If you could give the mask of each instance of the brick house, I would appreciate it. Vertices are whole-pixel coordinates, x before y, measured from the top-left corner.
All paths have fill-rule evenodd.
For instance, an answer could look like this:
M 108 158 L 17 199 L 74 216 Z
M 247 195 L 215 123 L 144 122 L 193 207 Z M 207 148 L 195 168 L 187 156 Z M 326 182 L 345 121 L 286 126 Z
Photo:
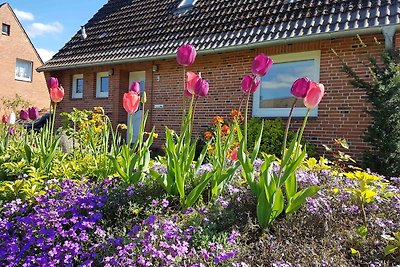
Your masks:
M 46 75 L 58 77 L 66 91 L 66 97 L 60 106 L 61 111 L 68 111 L 75 107 L 88 109 L 100 105 L 104 107 L 114 122 L 125 123 L 127 115 L 122 107 L 122 96 L 132 80 L 144 81 L 142 90 L 146 90 L 148 100 L 146 107 L 150 112 L 150 126 L 155 125 L 159 133 L 163 133 L 165 125 L 179 130 L 183 84 L 182 80 L 183 70 L 176 62 L 175 55 L 177 48 L 186 43 L 194 44 L 198 52 L 196 63 L 187 69 L 200 73 L 210 84 L 209 95 L 198 103 L 194 132 L 200 132 L 209 126 L 214 115 L 228 115 L 232 109 L 238 108 L 242 95 L 240 84 L 242 77 L 250 72 L 251 62 L 255 55 L 263 53 L 273 58 L 275 63 L 252 99 L 252 116 L 266 118 L 287 118 L 289 111 L 288 101 L 290 85 L 298 77 L 307 76 L 326 85 L 326 95 L 317 110 L 313 112 L 304 136 L 317 144 L 332 144 L 334 138 L 346 137 L 351 145 L 351 154 L 358 155 L 367 147 L 360 136 L 371 121 L 366 111 L 369 107 L 364 92 L 352 87 L 346 74 L 340 71 L 341 62 L 331 50 L 335 49 L 360 75 L 368 76 L 368 71 L 364 64 L 367 53 L 378 56 L 385 46 L 389 48 L 399 44 L 400 38 L 396 31 L 399 27 L 398 0 L 353 0 L 349 1 L 335 0 L 328 1 L 314 0 L 243 0 L 239 1 L 223 0 L 144 0 L 109 0 L 88 22 L 52 59 L 40 68 Z M 295 112 L 295 116 L 301 119 L 305 112 L 300 106 Z M 369 46 L 364 49 L 357 35 Z M 295 127 L 302 121 L 297 119 Z
M 36 68 L 44 64 L 17 17 L 11 7 L 7 2 L 0 5 L 0 21 L 2 25 L 2 31 L 0 37 L 0 98 L 14 99 L 16 94 L 20 95 L 23 99 L 29 101 L 29 103 L 41 109 L 49 107 L 49 100 L 45 78 L 43 73 L 36 72 Z M 2 108 L 2 103 L 0 100 L 0 111 Z

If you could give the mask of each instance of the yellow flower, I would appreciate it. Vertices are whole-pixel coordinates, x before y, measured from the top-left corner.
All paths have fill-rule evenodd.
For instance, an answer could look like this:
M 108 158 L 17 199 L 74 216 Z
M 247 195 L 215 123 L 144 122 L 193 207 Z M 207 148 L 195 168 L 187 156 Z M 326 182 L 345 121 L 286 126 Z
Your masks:
M 94 107 L 94 112 L 99 113 L 103 115 L 105 114 L 103 107 L 97 106 L 99 107 Z

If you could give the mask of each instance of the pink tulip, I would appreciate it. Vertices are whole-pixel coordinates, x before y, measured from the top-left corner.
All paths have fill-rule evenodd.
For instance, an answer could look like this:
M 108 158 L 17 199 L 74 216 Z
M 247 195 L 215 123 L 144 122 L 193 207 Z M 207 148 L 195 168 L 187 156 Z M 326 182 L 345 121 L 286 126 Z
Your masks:
M 30 107 L 32 108 L 28 108 L 29 119 L 33 121 L 37 119 L 39 116 L 39 112 L 38 108 L 34 107 Z
M 20 110 L 20 116 L 19 116 L 21 120 L 25 121 L 28 120 L 29 116 L 28 111 L 26 110 Z
M 9 130 L 9 135 L 14 135 L 16 130 L 14 127 L 10 127 Z
M 136 81 L 134 81 L 131 85 L 129 91 L 132 91 L 139 95 L 140 95 L 140 83 Z
M 310 87 L 311 81 L 308 77 L 304 77 L 302 78 L 298 78 L 293 84 L 291 88 L 291 94 L 296 97 L 299 98 L 304 98 L 306 95 Z
M 194 74 L 196 73 L 191 72 L 187 72 L 186 75 L 187 75 L 186 86 L 186 91 L 188 91 L 192 96 L 194 93 L 194 88 L 196 83 L 200 78 L 201 80 L 201 73 L 199 73 L 199 75 Z
M 304 99 L 304 104 L 307 108 L 312 109 L 316 107 L 320 102 L 324 94 L 324 85 L 320 83 L 315 82 L 311 82 L 310 88 L 307 93 Z
M 264 76 L 269 70 L 272 67 L 273 61 L 271 58 L 261 53 L 254 58 L 252 65 L 252 73 L 260 77 Z
M 191 93 L 186 89 L 185 90 L 185 96 L 189 98 L 190 98 L 194 95 Z
M 238 159 L 238 149 L 234 149 L 230 154 L 230 159 L 233 161 L 237 161 Z
M 61 102 L 63 100 L 64 94 L 64 88 L 61 86 L 59 87 L 50 88 L 50 96 L 51 100 L 55 103 Z
M 123 98 L 123 106 L 127 113 L 132 114 L 137 111 L 139 106 L 140 100 L 140 96 L 136 93 L 132 91 L 127 92 L 129 93 L 124 93 Z
M 203 79 L 198 79 L 196 83 L 194 88 L 194 92 L 196 96 L 200 96 L 203 97 L 207 95 L 209 90 L 209 85 L 207 81 Z
M 2 121 L 5 125 L 8 121 L 8 115 L 4 114 L 2 117 Z
M 259 86 L 261 81 L 255 77 L 254 77 L 251 75 L 248 75 L 244 76 L 242 81 L 241 83 L 242 91 L 246 94 L 255 92 Z
M 184 45 L 183 45 L 178 49 L 176 58 L 178 63 L 179 64 L 183 66 L 188 66 L 193 64 L 195 60 L 196 56 L 196 52 L 195 48 L 191 45 L 190 44 L 186 44 Z
M 50 77 L 47 82 L 47 85 L 49 89 L 51 89 L 59 87 L 58 79 L 54 77 Z

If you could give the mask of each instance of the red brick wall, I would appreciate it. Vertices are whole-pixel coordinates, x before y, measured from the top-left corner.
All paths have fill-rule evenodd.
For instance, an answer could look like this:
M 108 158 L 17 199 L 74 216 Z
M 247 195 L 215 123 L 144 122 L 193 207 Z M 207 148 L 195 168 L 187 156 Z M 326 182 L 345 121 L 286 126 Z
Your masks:
M 202 131 L 212 122 L 212 117 L 216 115 L 228 116 L 231 110 L 238 108 L 243 95 L 241 91 L 240 84 L 242 77 L 250 71 L 251 63 L 255 55 L 262 52 L 268 55 L 273 55 L 317 50 L 321 51 L 320 81 L 325 85 L 326 94 L 319 106 L 317 118 L 310 119 L 307 127 L 304 136 L 317 144 L 321 152 L 323 144 L 332 145 L 335 138 L 346 138 L 350 144 L 350 154 L 358 157 L 367 146 L 360 137 L 371 120 L 366 112 L 370 108 L 363 91 L 356 89 L 350 84 L 346 74 L 340 71 L 341 62 L 330 49 L 333 49 L 348 62 L 361 77 L 369 78 L 368 70 L 364 65 L 367 61 L 367 54 L 379 55 L 382 47 L 375 45 L 374 36 L 383 43 L 384 38 L 380 35 L 362 37 L 368 48 L 360 47 L 358 38 L 354 37 L 274 46 L 264 48 L 198 56 L 194 65 L 190 66 L 187 70 L 201 73 L 210 85 L 209 95 L 198 102 L 194 129 L 194 133 Z M 61 111 L 68 111 L 74 107 L 90 109 L 94 106 L 103 106 L 111 113 L 111 117 L 114 122 L 126 122 L 126 114 L 122 107 L 122 94 L 127 90 L 129 72 L 146 70 L 146 87 L 148 102 L 146 106 L 151 112 L 151 120 L 148 126 L 155 125 L 157 132 L 163 136 L 165 126 L 178 130 L 180 126 L 183 89 L 183 68 L 176 63 L 175 59 L 157 61 L 69 70 L 51 73 L 58 77 L 66 90 L 66 98 L 61 104 Z M 110 96 L 106 99 L 95 99 L 95 82 L 96 72 L 111 70 L 112 67 L 115 73 L 111 77 Z M 80 100 L 71 100 L 71 85 L 72 75 L 84 73 L 84 98 Z M 164 109 L 154 109 L 154 104 L 164 104 Z M 158 72 L 152 72 L 152 64 L 158 65 Z M 295 121 L 293 128 L 299 127 L 300 121 Z M 162 137 L 156 143 L 162 144 Z
M 13 14 L 8 4 L 4 4 L 0 9 L 0 23 L 4 23 L 10 25 L 10 36 L 0 34 L 0 100 L 4 97 L 13 99 L 17 93 L 32 104 L 41 109 L 49 107 L 49 101 L 46 83 L 43 73 L 39 73 L 34 70 L 42 65 L 42 64 L 31 43 Z M 33 71 L 32 82 L 30 82 L 15 80 L 16 58 L 33 62 Z M 3 112 L 2 101 L 0 101 L 0 112 Z

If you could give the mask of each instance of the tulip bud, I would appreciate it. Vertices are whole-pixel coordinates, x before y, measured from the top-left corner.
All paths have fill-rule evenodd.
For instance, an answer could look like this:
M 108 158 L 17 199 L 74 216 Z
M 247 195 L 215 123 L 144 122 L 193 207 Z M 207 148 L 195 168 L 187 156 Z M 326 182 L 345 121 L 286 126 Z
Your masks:
M 310 88 L 307 93 L 303 101 L 304 101 L 304 104 L 307 108 L 312 109 L 316 107 L 320 102 L 324 94 L 324 85 L 320 83 L 315 82 L 311 82 Z
M 34 107 L 32 107 L 28 109 L 29 119 L 33 121 L 35 120 L 39 117 L 39 113 L 38 108 Z
M 14 135 L 15 133 L 15 128 L 14 127 L 10 127 L 8 133 L 9 131 L 9 135 Z
M 64 96 L 64 90 L 62 86 L 58 87 L 52 88 L 50 90 L 50 96 L 51 100 L 55 103 L 61 102 Z
M 49 89 L 56 88 L 59 86 L 58 79 L 54 77 L 50 77 L 47 82 L 47 85 Z
M 304 98 L 306 95 L 310 87 L 311 81 L 308 77 L 304 77 L 302 78 L 298 78 L 293 84 L 291 88 L 291 94 L 296 97 L 299 98 Z
M 123 106 L 126 112 L 130 114 L 132 114 L 137 111 L 139 106 L 140 100 L 140 96 L 134 92 L 132 91 L 127 92 L 129 93 L 124 93 L 123 98 Z
M 8 121 L 8 115 L 4 114 L 2 117 L 2 121 L 5 125 Z
M 8 124 L 13 125 L 16 123 L 16 114 L 13 112 L 11 112 L 8 118 Z
M 189 44 L 187 44 L 182 46 L 178 49 L 176 58 L 178 63 L 179 64 L 183 66 L 188 66 L 193 64 L 195 60 L 196 56 L 196 52 L 195 48 L 191 45 Z
M 27 110 L 20 110 L 20 120 L 26 121 L 26 119 L 27 121 L 29 117 L 28 112 Z
M 136 81 L 134 81 L 131 85 L 129 91 L 132 91 L 139 95 L 140 93 L 140 83 Z
M 141 96 L 141 103 L 144 104 L 147 102 L 147 96 L 145 91 L 144 91 Z
M 203 97 L 207 95 L 209 90 L 209 85 L 207 81 L 203 79 L 199 79 L 196 83 L 194 88 L 194 92 L 196 96 L 201 96 Z
M 247 75 L 245 76 L 244 76 L 242 81 L 241 83 L 242 91 L 246 94 L 250 93 L 254 93 L 260 85 L 261 81 L 255 77 L 254 77 L 251 75 Z
M 261 53 L 254 58 L 252 65 L 252 73 L 260 77 L 264 76 L 269 70 L 272 67 L 273 61 L 271 58 Z

